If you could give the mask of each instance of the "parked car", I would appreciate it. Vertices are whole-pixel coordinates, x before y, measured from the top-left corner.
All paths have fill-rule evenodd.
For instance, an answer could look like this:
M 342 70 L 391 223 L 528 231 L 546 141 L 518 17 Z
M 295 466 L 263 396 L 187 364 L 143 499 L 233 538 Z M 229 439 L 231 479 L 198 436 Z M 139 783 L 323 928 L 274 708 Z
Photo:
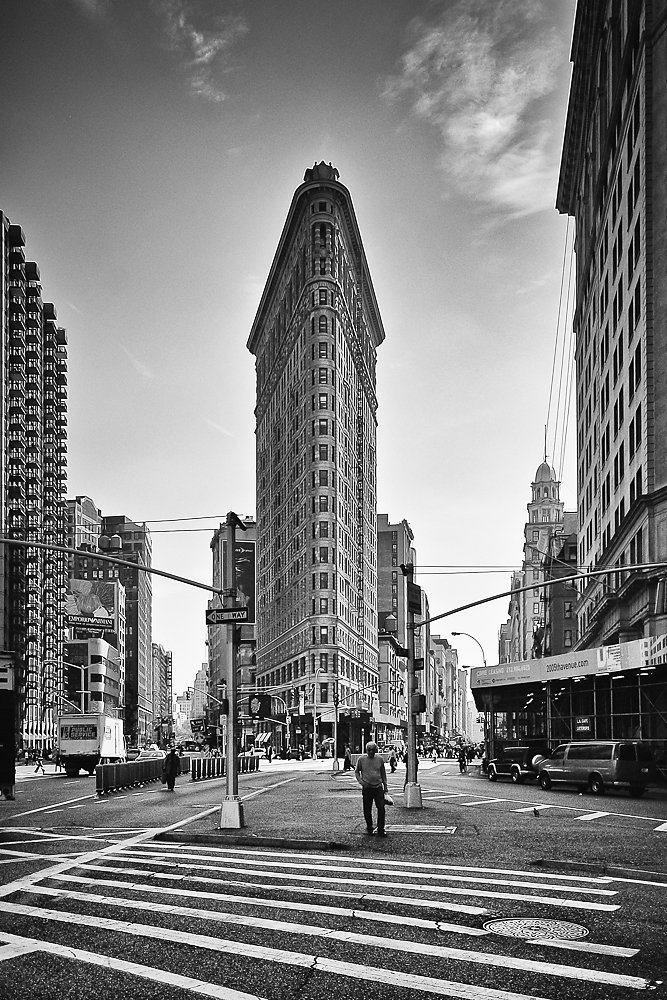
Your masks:
M 533 779 L 537 777 L 539 763 L 549 756 L 548 746 L 508 745 L 501 749 L 497 755 L 488 761 L 487 770 L 487 776 L 490 781 L 496 781 L 499 776 L 508 776 L 514 784 L 521 784 L 527 779 Z
M 252 747 L 247 750 L 239 753 L 239 757 L 253 757 L 266 758 L 266 749 L 259 747 Z
M 656 781 L 657 772 L 652 751 L 649 745 L 638 741 L 590 741 L 569 743 L 558 746 L 549 759 L 540 763 L 538 769 L 538 780 L 541 787 L 547 791 L 555 783 L 575 785 L 580 791 L 588 790 L 596 795 L 603 795 L 608 788 L 626 789 L 632 797 L 639 797 L 644 793 L 648 784 Z

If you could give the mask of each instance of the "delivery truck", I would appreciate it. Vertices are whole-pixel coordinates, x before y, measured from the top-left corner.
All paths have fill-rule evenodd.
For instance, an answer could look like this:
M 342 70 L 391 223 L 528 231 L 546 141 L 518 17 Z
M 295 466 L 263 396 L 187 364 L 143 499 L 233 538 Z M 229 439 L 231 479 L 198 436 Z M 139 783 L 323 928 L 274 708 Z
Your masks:
M 122 720 L 103 714 L 88 713 L 61 715 L 58 720 L 58 749 L 61 763 L 69 777 L 78 776 L 80 769 L 87 770 L 90 775 L 94 774 L 96 766 L 101 763 L 117 763 L 125 760 L 126 750 Z

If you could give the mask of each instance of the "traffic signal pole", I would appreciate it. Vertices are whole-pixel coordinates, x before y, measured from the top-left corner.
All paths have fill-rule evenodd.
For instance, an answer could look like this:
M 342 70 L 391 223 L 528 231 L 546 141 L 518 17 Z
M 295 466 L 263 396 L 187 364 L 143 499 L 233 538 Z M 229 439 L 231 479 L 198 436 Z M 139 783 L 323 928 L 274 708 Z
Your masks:
M 243 803 L 238 793 L 238 736 L 237 653 L 236 624 L 232 621 L 227 623 L 227 702 L 226 749 L 226 793 L 221 807 L 220 822 L 220 829 L 239 829 L 244 827 Z M 235 551 L 236 527 L 246 530 L 245 526 L 234 512 L 228 512 L 226 520 L 226 536 L 225 569 L 224 581 L 227 585 L 223 590 L 223 608 L 236 608 L 237 589 L 236 584 Z
M 421 589 L 413 583 L 413 564 L 401 565 L 402 572 L 407 579 L 407 640 L 408 662 L 407 719 L 407 779 L 404 794 L 404 808 L 422 809 L 421 788 L 417 781 L 416 717 L 414 711 L 413 696 L 416 690 L 415 659 L 415 609 L 417 597 L 419 600 L 419 608 L 421 612 Z

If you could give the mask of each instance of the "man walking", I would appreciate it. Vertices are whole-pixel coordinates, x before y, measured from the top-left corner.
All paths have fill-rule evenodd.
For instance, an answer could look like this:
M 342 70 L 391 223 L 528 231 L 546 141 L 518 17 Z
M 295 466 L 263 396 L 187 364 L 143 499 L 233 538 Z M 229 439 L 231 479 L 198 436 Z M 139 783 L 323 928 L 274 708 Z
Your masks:
M 41 769 L 41 773 L 45 774 L 45 770 L 43 764 L 43 758 L 41 748 L 37 748 L 35 752 L 35 763 L 36 765 L 34 773 L 38 773 Z
M 366 746 L 366 756 L 360 756 L 355 769 L 355 777 L 362 787 L 362 794 L 363 810 L 368 834 L 373 835 L 373 821 L 372 808 L 374 802 L 377 809 L 377 835 L 382 837 L 386 836 L 385 827 L 385 805 L 384 796 L 387 791 L 387 779 L 384 761 L 378 754 L 378 747 L 376 743 L 370 741 Z
M 180 772 L 180 760 L 175 748 L 172 744 L 167 755 L 164 760 L 163 767 L 163 773 L 165 777 L 168 791 L 173 793 L 175 784 L 176 778 Z

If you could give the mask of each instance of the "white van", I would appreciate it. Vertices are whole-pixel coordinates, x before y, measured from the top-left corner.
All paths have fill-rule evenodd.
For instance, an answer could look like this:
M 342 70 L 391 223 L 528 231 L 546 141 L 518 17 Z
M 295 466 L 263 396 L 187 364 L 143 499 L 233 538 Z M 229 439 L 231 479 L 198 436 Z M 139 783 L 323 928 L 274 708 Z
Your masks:
M 656 780 L 656 768 L 650 745 L 637 741 L 608 741 L 568 742 L 557 747 L 548 758 L 538 764 L 538 782 L 543 789 L 548 790 L 556 783 L 571 784 L 583 791 L 588 790 L 596 795 L 602 795 L 609 788 L 627 789 L 632 797 L 640 797 L 644 792 L 648 784 Z

